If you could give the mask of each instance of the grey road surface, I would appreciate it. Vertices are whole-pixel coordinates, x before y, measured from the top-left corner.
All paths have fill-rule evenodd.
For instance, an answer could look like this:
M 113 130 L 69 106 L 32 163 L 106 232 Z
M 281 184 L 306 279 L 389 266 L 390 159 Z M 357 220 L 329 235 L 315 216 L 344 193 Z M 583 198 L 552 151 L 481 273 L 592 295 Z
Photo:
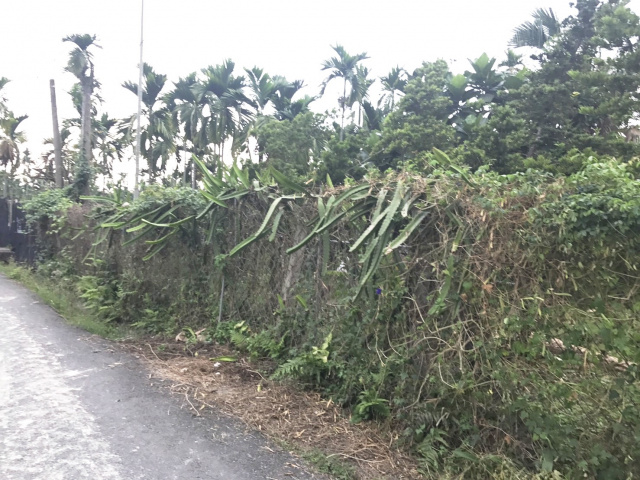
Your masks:
M 236 422 L 224 417 L 194 417 L 158 380 L 151 378 L 137 359 L 108 342 L 66 324 L 53 310 L 42 304 L 36 296 L 0 274 L 0 480 L 73 480 L 86 479 L 109 480 L 219 479 L 238 480 L 269 479 L 285 480 L 319 478 L 300 468 L 300 461 L 277 449 L 260 436 L 249 432 Z

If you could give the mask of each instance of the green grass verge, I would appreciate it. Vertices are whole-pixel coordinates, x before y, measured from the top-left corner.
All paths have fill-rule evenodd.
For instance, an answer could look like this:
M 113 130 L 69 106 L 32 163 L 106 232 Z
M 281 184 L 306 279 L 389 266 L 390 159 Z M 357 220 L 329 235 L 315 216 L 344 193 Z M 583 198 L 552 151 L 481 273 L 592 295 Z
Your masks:
M 271 440 L 284 450 L 294 453 L 314 467 L 317 472 L 328 474 L 335 480 L 359 480 L 360 478 L 357 474 L 355 468 L 344 461 L 336 457 L 331 457 L 316 448 L 306 449 L 282 439 L 271 437 Z
M 108 339 L 117 340 L 127 336 L 128 332 L 116 326 L 102 322 L 96 319 L 87 311 L 75 292 L 61 286 L 59 282 L 54 281 L 18 264 L 12 263 L 8 265 L 0 264 L 0 273 L 18 282 L 38 295 L 43 301 L 58 313 L 70 324 L 91 333 Z
M 324 453 L 316 449 L 311 450 L 301 451 L 297 453 L 306 461 L 311 464 L 320 472 L 329 474 L 337 480 L 356 480 L 359 478 L 355 472 L 355 469 L 350 465 L 334 457 L 329 457 Z

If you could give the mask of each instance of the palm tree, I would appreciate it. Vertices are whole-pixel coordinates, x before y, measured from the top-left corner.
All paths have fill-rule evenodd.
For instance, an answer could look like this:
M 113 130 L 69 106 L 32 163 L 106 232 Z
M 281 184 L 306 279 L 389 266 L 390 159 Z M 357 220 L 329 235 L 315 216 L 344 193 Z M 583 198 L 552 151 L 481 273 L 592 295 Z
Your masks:
M 356 69 L 356 75 L 354 79 L 349 97 L 347 101 L 347 104 L 351 109 L 355 103 L 358 103 L 358 116 L 357 125 L 361 127 L 362 107 L 363 101 L 368 100 L 368 93 L 369 89 L 373 84 L 375 80 L 368 78 L 369 72 L 368 68 L 357 64 Z
M 72 148 L 72 133 L 68 126 L 70 121 L 66 121 L 60 132 L 61 155 L 62 163 L 61 173 L 63 182 L 69 183 L 71 181 L 70 174 L 72 167 L 69 160 L 73 157 Z M 55 182 L 55 173 L 49 176 L 49 172 L 55 172 L 54 166 L 55 162 L 55 143 L 53 138 L 45 138 L 42 143 L 50 148 L 42 154 L 42 160 L 44 164 L 42 169 L 34 168 L 35 172 L 40 174 L 40 177 L 36 177 L 48 182 L 50 176 Z
M 182 151 L 185 156 L 183 160 L 183 183 L 186 184 L 188 163 L 186 155 L 190 152 L 201 158 L 207 151 L 206 130 L 203 126 L 202 108 L 194 92 L 194 87 L 197 83 L 196 73 L 192 73 L 174 83 L 174 89 L 167 94 L 164 99 L 168 109 L 172 112 L 174 123 L 177 127 L 178 133 L 182 135 Z M 196 170 L 193 161 L 191 161 L 191 185 L 195 190 Z M 181 147 L 177 147 L 178 155 Z
M 248 81 L 247 86 L 250 93 L 249 97 L 251 106 L 255 109 L 258 115 L 264 115 L 267 108 L 272 101 L 274 96 L 279 89 L 287 83 L 285 77 L 276 76 L 272 77 L 259 67 L 254 67 L 251 69 L 245 69 Z
M 542 49 L 545 43 L 552 37 L 561 32 L 561 24 L 551 8 L 547 10 L 540 8 L 534 11 L 532 15 L 533 20 L 525 22 L 514 29 L 514 34 L 510 42 L 510 46 L 517 47 L 522 47 L 527 46 Z
M 390 110 L 395 109 L 395 103 L 396 95 L 403 93 L 408 81 L 408 75 L 404 69 L 397 66 L 392 68 L 387 76 L 379 77 L 383 88 L 383 94 L 378 102 L 378 107 L 384 106 Z
M 4 197 L 7 198 L 9 194 L 8 189 L 9 183 L 19 165 L 20 155 L 19 148 L 19 144 L 26 140 L 23 132 L 19 132 L 18 128 L 21 123 L 28 118 L 26 115 L 17 117 L 11 112 L 7 110 L 0 120 L 0 154 L 0 164 L 5 167 Z
M 303 80 L 288 81 L 285 77 L 277 75 L 272 77 L 259 68 L 246 69 L 248 81 L 247 86 L 249 91 L 250 105 L 256 110 L 256 116 L 246 125 L 243 135 L 239 137 L 237 141 L 246 141 L 249 135 L 253 136 L 257 142 L 258 163 L 262 163 L 264 156 L 264 145 L 260 134 L 262 125 L 269 123 L 271 116 L 279 121 L 292 120 L 299 114 L 309 111 L 309 104 L 314 101 L 316 97 L 305 96 L 296 100 L 292 99 L 304 86 Z
M 96 35 L 81 34 L 74 34 L 64 38 L 63 41 L 72 43 L 76 46 L 70 53 L 68 62 L 65 70 L 74 75 L 80 83 L 82 94 L 81 127 L 81 154 L 80 156 L 83 168 L 80 169 L 83 178 L 79 178 L 80 193 L 87 193 L 88 191 L 90 180 L 89 166 L 92 158 L 91 151 L 91 110 L 92 108 L 91 97 L 94 91 L 99 85 L 95 78 L 94 72 L 93 55 L 89 50 L 90 46 L 102 48 L 94 42 L 96 41 Z
M 6 102 L 6 98 L 0 93 L 0 115 L 4 115 L 7 111 Z M 0 92 L 2 91 L 6 84 L 10 82 L 9 78 L 4 77 L 0 77 Z
M 344 122 L 345 110 L 348 102 L 347 89 L 348 84 L 351 90 L 357 87 L 357 69 L 358 63 L 368 58 L 367 53 L 360 53 L 353 56 L 347 53 L 342 45 L 336 45 L 331 48 L 337 53 L 338 57 L 333 57 L 323 62 L 322 66 L 322 70 L 330 70 L 330 74 L 322 84 L 321 93 L 322 96 L 329 82 L 336 78 L 343 78 L 343 96 L 338 100 L 342 111 L 341 130 L 340 139 L 344 140 Z
M 308 95 L 293 101 L 294 96 L 305 86 L 303 80 L 296 80 L 292 82 L 287 81 L 285 77 L 277 76 L 274 79 L 277 86 L 271 100 L 274 108 L 273 116 L 279 120 L 293 120 L 297 115 L 309 111 L 309 105 L 317 98 Z
M 381 107 L 377 107 L 365 100 L 362 105 L 363 111 L 364 113 L 363 118 L 363 122 L 367 129 L 371 131 L 382 131 L 382 123 L 384 119 L 389 112 L 389 108 L 385 105 Z
M 517 54 L 514 50 L 508 49 L 506 53 L 507 58 L 499 64 L 500 67 L 504 67 L 507 69 L 508 73 L 512 75 L 516 73 L 517 67 L 522 66 L 522 55 Z
M 17 130 L 21 123 L 29 117 L 26 115 L 15 117 L 12 112 L 7 111 L 4 117 L 0 120 L 0 149 L 0 164 L 5 167 L 12 165 L 19 161 L 20 154 L 19 149 L 19 144 L 25 141 L 24 133 Z
M 164 102 L 164 97 L 160 95 L 167 82 L 167 76 L 154 71 L 150 65 L 143 63 L 142 106 L 142 115 L 146 120 L 146 125 L 142 127 L 140 150 L 141 154 L 147 161 L 150 174 L 152 178 L 165 171 L 167 161 L 175 150 L 174 134 L 175 130 L 172 113 Z M 127 81 L 121 86 L 138 96 L 138 84 Z M 136 118 L 135 114 L 130 120 L 132 126 Z
M 99 152 L 99 158 L 97 164 L 100 169 L 102 174 L 106 176 L 112 176 L 112 168 L 114 160 L 122 160 L 125 146 L 124 141 L 126 133 L 126 127 L 124 127 L 122 121 L 114 118 L 110 118 L 106 112 L 99 118 L 94 121 L 93 143 L 97 148 Z
M 244 132 L 253 115 L 249 108 L 251 101 L 244 93 L 245 80 L 244 76 L 233 76 L 235 66 L 234 62 L 228 59 L 220 65 L 208 67 L 202 70 L 205 78 L 193 86 L 193 91 L 199 103 L 203 108 L 202 122 L 207 134 L 207 140 L 215 145 L 220 160 L 224 161 L 224 148 L 227 140 L 231 139 L 232 146 L 237 145 L 236 139 Z M 208 114 L 204 110 L 205 106 Z

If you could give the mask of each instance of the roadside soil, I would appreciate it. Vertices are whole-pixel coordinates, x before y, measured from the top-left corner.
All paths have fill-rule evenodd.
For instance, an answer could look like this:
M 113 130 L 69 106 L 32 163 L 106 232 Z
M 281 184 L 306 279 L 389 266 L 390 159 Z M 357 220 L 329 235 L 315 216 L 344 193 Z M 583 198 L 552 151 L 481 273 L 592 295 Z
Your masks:
M 183 407 L 190 409 L 195 416 L 205 415 L 211 410 L 220 411 L 238 418 L 248 426 L 261 432 L 268 437 L 300 452 L 320 452 L 328 459 L 336 458 L 350 467 L 356 477 L 363 480 L 384 479 L 424 479 L 418 472 L 416 462 L 407 454 L 394 446 L 398 438 L 396 433 L 378 428 L 370 424 L 351 424 L 346 411 L 316 393 L 303 391 L 291 385 L 272 381 L 263 372 L 272 370 L 274 366 L 267 362 L 251 362 L 224 346 L 201 343 L 188 345 L 180 342 L 149 340 L 127 341 L 120 343 L 147 363 L 152 375 L 169 382 L 171 391 L 183 397 Z M 237 361 L 222 361 L 219 357 L 234 357 Z

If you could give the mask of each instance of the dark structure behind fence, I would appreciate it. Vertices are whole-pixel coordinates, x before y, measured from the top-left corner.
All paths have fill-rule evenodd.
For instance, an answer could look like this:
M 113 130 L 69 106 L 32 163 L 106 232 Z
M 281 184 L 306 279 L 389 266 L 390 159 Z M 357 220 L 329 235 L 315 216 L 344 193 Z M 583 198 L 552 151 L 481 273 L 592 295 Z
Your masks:
M 13 250 L 15 260 L 22 262 L 32 263 L 35 257 L 35 240 L 32 235 L 28 235 L 27 232 L 25 216 L 17 202 L 4 198 L 0 198 L 0 247 L 9 247 Z

